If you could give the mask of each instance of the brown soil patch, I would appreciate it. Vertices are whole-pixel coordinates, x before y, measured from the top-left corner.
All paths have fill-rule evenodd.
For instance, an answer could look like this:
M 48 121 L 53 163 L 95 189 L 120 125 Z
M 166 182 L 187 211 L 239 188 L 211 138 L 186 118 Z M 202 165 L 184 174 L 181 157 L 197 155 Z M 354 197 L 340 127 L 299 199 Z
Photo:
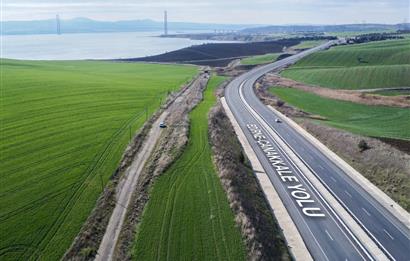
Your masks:
M 381 141 L 386 143 L 410 155 L 410 140 L 404 140 L 389 138 L 377 137 L 377 139 L 381 140 Z
M 317 86 L 309 85 L 285 78 L 273 73 L 271 73 L 264 76 L 260 82 L 263 86 L 281 86 L 299 89 L 304 91 L 313 93 L 322 97 L 346 101 L 368 105 L 381 106 L 399 107 L 404 108 L 410 108 L 410 100 L 405 96 L 384 96 L 375 94 L 371 94 L 357 91 L 353 90 L 345 90 L 326 88 Z

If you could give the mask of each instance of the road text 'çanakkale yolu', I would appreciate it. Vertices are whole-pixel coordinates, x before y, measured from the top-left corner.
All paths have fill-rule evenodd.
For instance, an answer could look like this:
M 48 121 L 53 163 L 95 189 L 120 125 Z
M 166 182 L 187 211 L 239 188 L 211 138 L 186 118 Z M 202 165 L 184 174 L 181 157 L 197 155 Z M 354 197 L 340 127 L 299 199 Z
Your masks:
M 324 217 L 325 215 L 319 207 L 315 206 L 315 202 L 299 180 L 293 173 L 292 171 L 281 158 L 280 154 L 276 150 L 271 143 L 262 133 L 261 129 L 255 124 L 247 124 L 247 127 L 252 134 L 254 138 L 259 146 L 263 151 L 265 155 L 273 167 L 283 183 L 287 183 L 286 187 L 290 192 L 290 194 L 297 204 L 301 209 L 303 214 L 310 217 Z

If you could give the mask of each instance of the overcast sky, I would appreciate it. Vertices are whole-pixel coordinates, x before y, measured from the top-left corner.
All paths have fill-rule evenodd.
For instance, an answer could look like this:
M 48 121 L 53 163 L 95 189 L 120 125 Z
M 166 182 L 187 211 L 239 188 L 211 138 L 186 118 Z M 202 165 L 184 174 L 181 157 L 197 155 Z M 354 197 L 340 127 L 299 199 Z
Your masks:
M 352 23 L 395 23 L 408 22 L 410 14 L 409 5 L 410 0 L 201 0 L 111 0 L 2 0 L 2 20 L 32 20 L 53 18 L 58 13 L 63 20 L 76 17 L 86 17 L 98 20 L 122 20 L 147 19 L 162 20 L 163 10 L 168 10 L 169 21 L 181 21 L 215 23 L 260 24 L 329 24 Z

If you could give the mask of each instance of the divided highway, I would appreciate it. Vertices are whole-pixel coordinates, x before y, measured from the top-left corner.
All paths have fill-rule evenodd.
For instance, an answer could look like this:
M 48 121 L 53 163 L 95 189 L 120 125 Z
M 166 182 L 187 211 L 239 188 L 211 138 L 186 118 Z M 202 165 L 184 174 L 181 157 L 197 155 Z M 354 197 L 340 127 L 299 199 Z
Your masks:
M 295 62 L 305 56 L 316 51 L 327 48 L 334 43 L 332 41 L 322 45 L 268 65 L 256 68 L 236 78 L 226 87 L 225 96 L 228 105 L 252 147 L 299 231 L 308 249 L 315 260 L 376 260 L 349 228 L 341 217 L 337 214 L 294 161 L 285 148 L 280 145 L 283 141 L 303 163 L 320 181 L 384 253 L 390 260 L 410 260 L 410 230 L 387 210 L 365 190 L 360 186 L 331 160 L 289 125 L 285 123 L 276 123 L 277 115 L 259 100 L 253 90 L 254 83 L 262 76 L 270 71 L 279 69 Z

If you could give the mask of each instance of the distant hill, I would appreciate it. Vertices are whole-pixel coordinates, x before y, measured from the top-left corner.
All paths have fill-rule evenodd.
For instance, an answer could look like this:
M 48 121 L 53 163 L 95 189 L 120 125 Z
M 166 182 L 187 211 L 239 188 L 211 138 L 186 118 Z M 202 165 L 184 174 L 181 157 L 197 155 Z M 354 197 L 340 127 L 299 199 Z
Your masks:
M 268 33 L 296 32 L 349 32 L 372 31 L 399 30 L 410 29 L 410 23 L 404 23 L 400 24 L 391 25 L 387 24 L 355 24 L 333 25 L 278 25 L 248 28 L 242 30 L 241 33 L 257 33 L 261 34 Z
M 60 21 L 61 29 L 61 33 L 83 33 L 106 32 L 130 32 L 163 31 L 163 23 L 147 19 L 143 20 L 113 21 L 98 21 L 86 18 L 73 18 L 75 19 L 63 20 Z M 47 20 L 19 21 L 5 21 L 1 22 L 2 34 L 7 35 L 30 34 L 55 34 L 57 27 L 55 19 L 51 19 Z M 253 27 L 250 25 L 240 25 L 218 24 L 184 23 L 186 22 L 169 22 L 168 25 L 171 31 L 206 30 L 240 30 L 249 27 Z
M 272 53 L 278 53 L 283 51 L 284 47 L 288 47 L 296 45 L 301 42 L 301 38 L 296 38 L 292 39 L 283 39 L 275 41 L 231 43 L 213 43 L 197 45 L 158 55 L 139 58 L 121 59 L 121 61 L 134 61 L 157 62 L 185 63 L 198 65 L 221 66 L 226 66 L 233 60 L 242 57 Z

